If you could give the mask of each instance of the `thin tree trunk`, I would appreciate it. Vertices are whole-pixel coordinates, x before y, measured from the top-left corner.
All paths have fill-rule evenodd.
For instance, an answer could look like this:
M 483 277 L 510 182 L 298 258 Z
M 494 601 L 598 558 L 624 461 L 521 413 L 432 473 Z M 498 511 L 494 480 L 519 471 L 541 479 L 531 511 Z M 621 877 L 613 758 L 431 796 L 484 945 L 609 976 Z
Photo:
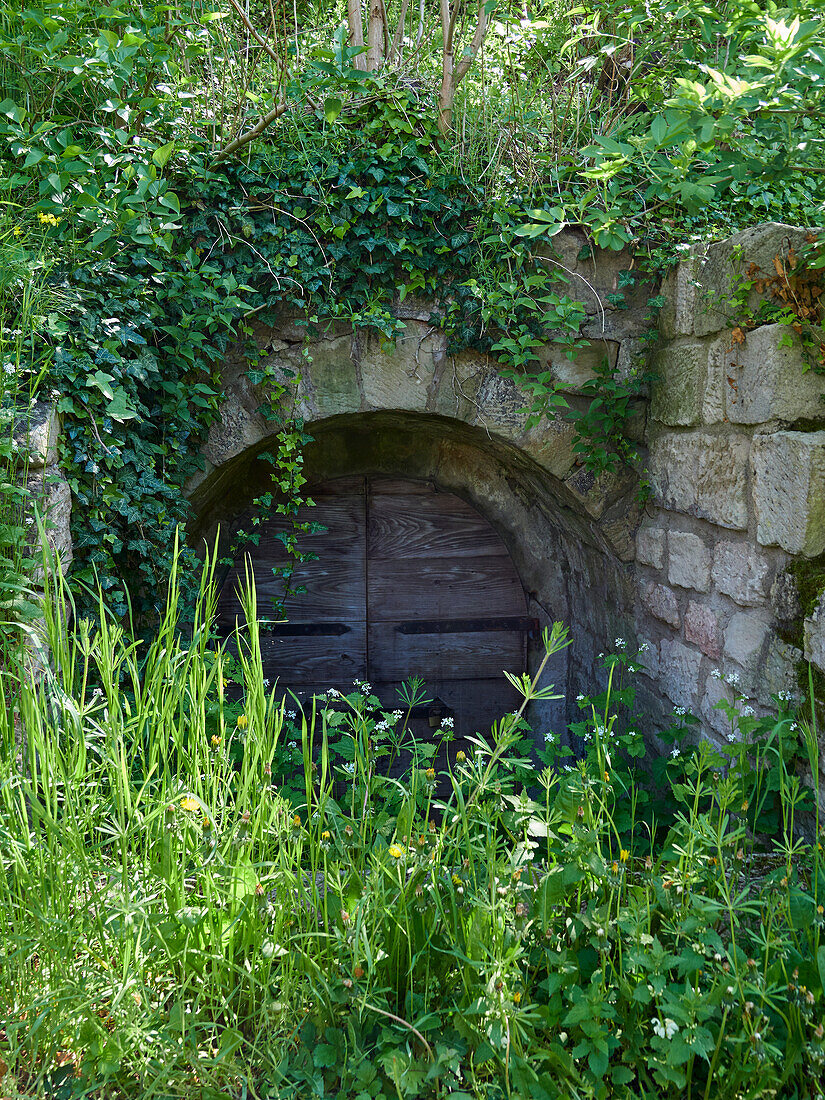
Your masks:
M 348 0 L 348 38 L 350 47 L 363 50 L 364 44 L 363 26 L 361 6 L 361 0 Z M 354 58 L 352 63 L 357 70 L 366 71 L 367 67 L 367 58 L 362 51 Z
M 453 112 L 456 89 L 473 64 L 486 36 L 489 25 L 489 13 L 483 0 L 479 0 L 477 20 L 472 39 L 465 49 L 459 62 L 455 65 L 455 47 L 454 40 L 456 23 L 463 0 L 454 0 L 454 6 L 451 11 L 449 0 L 441 0 L 441 19 L 443 35 L 442 79 L 439 97 L 439 130 L 445 136 L 452 131 Z
M 368 32 L 367 43 L 367 71 L 374 72 L 379 69 L 384 59 L 384 47 L 386 31 L 386 16 L 382 0 L 369 0 Z

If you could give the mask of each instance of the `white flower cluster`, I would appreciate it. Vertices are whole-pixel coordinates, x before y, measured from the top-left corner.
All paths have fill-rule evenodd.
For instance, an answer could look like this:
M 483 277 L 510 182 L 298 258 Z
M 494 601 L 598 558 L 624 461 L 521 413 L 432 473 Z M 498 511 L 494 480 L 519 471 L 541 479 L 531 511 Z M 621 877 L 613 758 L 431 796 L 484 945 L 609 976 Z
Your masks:
M 792 704 L 795 700 L 794 696 L 792 692 L 785 690 L 777 692 L 777 696 L 780 701 L 790 704 Z
M 653 1030 L 656 1035 L 669 1041 L 679 1030 L 679 1026 L 673 1019 L 666 1017 L 663 1021 L 658 1019 L 654 1020 L 652 1024 Z
M 618 650 L 624 650 L 626 647 L 626 643 L 624 638 L 618 637 L 614 641 L 614 647 Z
M 680 749 L 675 745 L 671 750 L 670 756 L 677 759 L 681 754 Z
M 741 707 L 740 712 L 741 717 L 753 717 L 755 714 L 754 708 L 750 705 L 746 705 Z
M 544 736 L 544 740 L 546 745 L 551 745 L 555 744 L 556 738 L 554 732 L 547 732 Z
M 387 732 L 390 728 L 390 724 L 387 720 L 383 720 L 376 723 L 375 727 L 375 731 L 382 732 Z
M 724 673 L 718 668 L 712 670 L 711 675 L 713 678 L 724 682 L 730 686 L 735 688 L 740 686 L 741 682 L 741 676 L 736 672 Z
M 454 719 L 451 717 L 445 717 L 441 719 L 441 726 L 450 729 L 454 728 Z
M 674 714 L 680 717 L 685 716 L 687 712 L 685 707 L 679 706 L 674 708 Z

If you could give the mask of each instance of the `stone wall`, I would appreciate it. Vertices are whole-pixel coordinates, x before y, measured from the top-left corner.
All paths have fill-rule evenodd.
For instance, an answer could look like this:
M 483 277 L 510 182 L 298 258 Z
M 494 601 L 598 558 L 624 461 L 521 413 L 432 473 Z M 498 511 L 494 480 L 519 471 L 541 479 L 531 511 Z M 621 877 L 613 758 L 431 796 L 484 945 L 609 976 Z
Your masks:
M 756 711 L 772 706 L 770 695 L 784 690 L 799 696 L 798 668 L 804 657 L 825 668 L 821 605 L 801 630 L 799 603 L 791 565 L 825 552 L 825 377 L 807 369 L 798 337 L 788 325 L 766 324 L 744 331 L 736 327 L 742 318 L 729 301 L 736 283 L 755 267 L 772 276 L 776 259 L 802 243 L 803 231 L 772 223 L 706 247 L 696 247 L 669 276 L 662 289 L 667 301 L 660 317 L 662 343 L 653 360 L 659 377 L 652 389 L 646 436 L 654 496 L 636 536 L 638 631 L 651 645 L 651 691 L 701 716 L 706 731 L 720 736 L 730 731 L 726 715 L 715 706 L 722 696 L 732 700 L 734 687 L 742 691 Z M 758 308 L 758 295 L 752 291 L 748 306 Z
M 647 401 L 639 399 L 630 428 L 645 452 L 653 494 L 643 509 L 637 502 L 635 478 L 628 472 L 594 477 L 576 461 L 571 425 L 561 417 L 527 428 L 526 399 L 490 357 L 470 350 L 452 357 L 426 303 L 405 301 L 396 310 L 405 327 L 391 345 L 338 324 L 322 327 L 312 337 L 291 318 L 254 332 L 263 361 L 278 377 L 301 376 L 297 405 L 315 439 L 306 452 L 309 479 L 374 472 L 426 478 L 468 499 L 501 532 L 512 554 L 535 613 L 544 624 L 558 618 L 570 625 L 575 642 L 552 674 L 572 700 L 580 689 L 592 689 L 597 654 L 612 648 L 617 637 L 647 647 L 641 685 L 644 705 L 663 720 L 678 705 L 699 716 L 705 735 L 722 738 L 729 729 L 716 703 L 739 687 L 755 710 L 770 708 L 774 692 L 797 692 L 804 659 L 825 672 L 825 594 L 800 602 L 797 577 L 825 551 L 825 378 L 808 370 L 794 330 L 773 323 L 735 332 L 740 315 L 730 301 L 736 282 L 754 266 L 768 273 L 804 235 L 793 227 L 770 224 L 691 251 L 666 279 L 653 365 L 658 375 Z M 268 395 L 250 381 L 240 347 L 225 361 L 223 410 L 203 449 L 205 468 L 189 485 L 193 538 L 211 538 L 219 524 L 227 541 L 256 493 L 267 488 L 268 468 L 257 456 L 272 443 L 272 424 L 260 414 Z M 583 235 L 571 229 L 560 235 L 551 261 L 562 266 L 588 314 L 583 333 L 590 342 L 571 363 L 549 342 L 542 359 L 572 390 L 571 404 L 586 404 L 577 393 L 604 356 L 621 375 L 636 369 L 646 352 L 647 302 L 657 287 L 637 285 L 618 309 L 615 295 L 634 257 L 586 248 Z M 55 466 L 55 421 L 39 409 L 29 429 L 31 484 L 51 499 L 55 541 L 65 566 L 70 558 L 68 487 Z

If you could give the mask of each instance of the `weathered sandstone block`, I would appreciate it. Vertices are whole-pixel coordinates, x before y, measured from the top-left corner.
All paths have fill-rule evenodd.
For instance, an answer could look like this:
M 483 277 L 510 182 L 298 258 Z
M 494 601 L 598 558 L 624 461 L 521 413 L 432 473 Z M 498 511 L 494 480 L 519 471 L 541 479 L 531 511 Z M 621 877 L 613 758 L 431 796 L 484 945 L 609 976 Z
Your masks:
M 658 569 L 663 567 L 664 560 L 666 533 L 664 529 L 656 527 L 642 526 L 638 531 L 636 537 L 636 559 L 642 564 Z
M 662 689 L 675 704 L 692 711 L 697 706 L 699 674 L 702 656 L 699 652 L 674 639 L 664 639 L 660 645 L 659 683 Z
M 698 646 L 703 653 L 712 658 L 718 658 L 721 654 L 722 647 L 721 640 L 721 633 L 717 616 L 709 607 L 691 600 L 686 611 L 684 624 L 686 640 Z
M 673 591 L 663 584 L 652 583 L 645 586 L 642 592 L 642 603 L 653 616 L 675 627 L 679 627 L 680 619 L 678 601 Z
M 744 606 L 758 605 L 764 603 L 767 595 L 767 582 L 770 568 L 768 560 L 758 548 L 744 542 L 726 541 L 717 544 L 714 551 L 712 577 L 718 591 L 729 596 L 737 603 Z
M 746 486 L 747 482 L 747 463 L 750 441 L 740 434 L 714 435 L 702 432 L 666 433 L 653 440 L 650 449 L 650 471 L 652 484 L 660 505 L 708 520 L 720 526 L 735 529 L 745 529 L 748 521 Z
M 711 553 L 699 536 L 688 532 L 669 531 L 668 536 L 668 548 L 669 554 L 668 577 L 670 584 L 703 592 L 709 591 L 710 582 Z
M 708 348 L 701 343 L 691 342 L 666 347 L 653 356 L 651 366 L 657 376 L 651 387 L 651 399 L 650 414 L 654 419 L 669 426 L 689 426 L 701 423 L 703 399 L 708 368 Z
M 825 431 L 807 433 L 786 431 L 756 436 L 752 445 L 753 491 L 757 523 L 757 539 L 763 545 L 778 545 L 790 553 L 813 557 L 825 550 Z
M 790 421 L 825 416 L 825 403 L 821 400 L 825 391 L 825 379 L 811 370 L 806 371 L 799 338 L 786 325 L 774 324 L 758 328 L 748 333 L 742 345 L 734 344 L 727 354 L 727 416 L 730 423 L 757 424 L 772 420 Z

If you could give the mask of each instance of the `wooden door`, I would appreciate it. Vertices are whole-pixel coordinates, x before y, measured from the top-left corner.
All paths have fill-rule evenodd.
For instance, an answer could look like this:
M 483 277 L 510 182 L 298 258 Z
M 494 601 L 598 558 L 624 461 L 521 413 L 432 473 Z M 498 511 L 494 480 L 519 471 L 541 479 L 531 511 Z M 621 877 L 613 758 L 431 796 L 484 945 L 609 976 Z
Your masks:
M 329 481 L 312 494 L 316 504 L 302 516 L 324 526 L 323 532 L 307 537 L 301 545 L 318 556 L 297 568 L 291 582 L 307 590 L 286 602 L 287 621 L 261 629 L 265 673 L 303 701 L 331 687 L 348 694 L 355 680 L 368 681 L 386 709 L 399 708 L 398 687 L 409 676 L 423 677 L 432 703 L 416 712 L 416 734 L 426 737 L 439 716 L 452 717 L 458 741 L 477 731 L 487 734 L 493 721 L 518 706 L 521 699 L 502 674 L 504 670 L 520 673 L 526 669 L 527 608 L 525 595 L 506 547 L 494 529 L 467 502 L 426 482 L 375 477 Z M 285 561 L 277 520 L 263 528 L 258 547 L 250 547 L 258 594 L 259 615 L 264 619 L 272 602 L 283 592 L 283 581 L 271 572 Z M 236 591 L 238 568 L 230 569 L 219 600 L 219 625 L 228 634 L 240 609 Z

